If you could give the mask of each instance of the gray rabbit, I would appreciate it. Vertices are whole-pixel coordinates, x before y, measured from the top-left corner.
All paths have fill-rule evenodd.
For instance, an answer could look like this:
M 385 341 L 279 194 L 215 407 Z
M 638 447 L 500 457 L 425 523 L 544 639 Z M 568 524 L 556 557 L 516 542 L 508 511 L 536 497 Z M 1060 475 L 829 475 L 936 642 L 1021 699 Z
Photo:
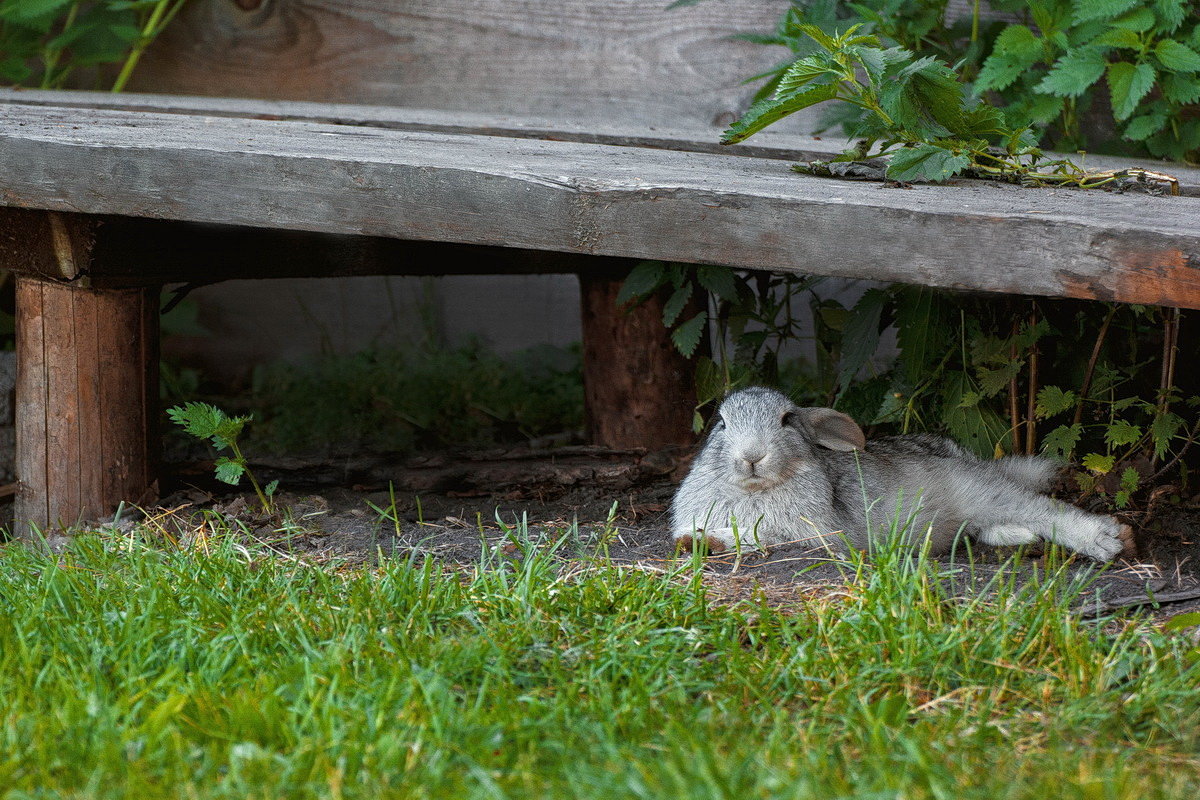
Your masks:
M 691 547 L 694 537 L 701 537 L 710 551 L 798 542 L 841 548 L 843 540 L 861 550 L 893 530 L 906 530 L 911 545 L 923 543 L 927 535 L 933 554 L 946 553 L 963 531 L 991 545 L 1018 545 L 1043 539 L 1060 544 L 1099 561 L 1113 560 L 1131 541 L 1131 530 L 1110 517 L 1089 513 L 1044 495 L 1057 469 L 1052 462 L 1038 457 L 1011 456 L 992 461 L 982 460 L 947 439 L 921 434 L 883 438 L 869 442 L 852 418 L 829 408 L 799 408 L 778 390 L 756 387 L 734 392 L 723 401 L 710 434 L 676 494 L 672 507 L 672 529 L 677 545 Z

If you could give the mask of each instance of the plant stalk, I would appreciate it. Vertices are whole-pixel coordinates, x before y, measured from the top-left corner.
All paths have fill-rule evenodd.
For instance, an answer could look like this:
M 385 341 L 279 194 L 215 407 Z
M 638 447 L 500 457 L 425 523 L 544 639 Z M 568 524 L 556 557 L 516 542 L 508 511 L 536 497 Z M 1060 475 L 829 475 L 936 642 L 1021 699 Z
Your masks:
M 1030 346 L 1029 359 L 1027 409 L 1025 425 L 1025 454 L 1031 454 L 1035 452 L 1037 432 L 1035 416 L 1036 406 L 1036 397 L 1038 390 L 1038 347 L 1035 340 Z M 1036 304 L 1031 301 L 1031 310 L 1029 321 L 1031 331 L 1037 325 L 1037 313 Z
M 54 71 L 62 55 L 63 47 L 52 50 L 48 48 L 43 51 L 43 74 L 40 89 L 49 89 L 54 87 Z M 81 4 L 81 0 L 72 4 L 59 35 L 61 36 L 71 29 L 75 21 Z
M 1018 455 L 1022 453 L 1020 429 L 1018 386 L 1015 372 L 1008 383 L 1010 426 L 1012 453 Z M 1015 362 L 1017 358 L 1016 345 L 1015 339 L 1019 331 L 1018 324 L 1015 320 L 1012 325 L 1010 349 L 1010 362 Z
M 1099 356 L 1117 309 L 1117 305 L 1112 305 L 1106 315 L 1100 328 L 1087 365 L 1077 401 L 1072 423 L 1075 426 L 1081 422 L 1083 409 L 1093 379 Z
M 262 490 L 253 473 L 246 465 L 246 460 L 235 441 L 230 441 L 230 446 L 235 457 L 245 468 L 245 474 L 249 479 L 254 490 L 263 508 L 264 512 L 268 514 L 272 513 L 272 506 L 269 499 Z
M 111 90 L 114 93 L 122 92 L 145 51 L 157 36 L 174 17 L 187 0 L 175 0 L 172 7 L 172 0 L 158 0 L 142 29 L 141 33 L 126 59 Z

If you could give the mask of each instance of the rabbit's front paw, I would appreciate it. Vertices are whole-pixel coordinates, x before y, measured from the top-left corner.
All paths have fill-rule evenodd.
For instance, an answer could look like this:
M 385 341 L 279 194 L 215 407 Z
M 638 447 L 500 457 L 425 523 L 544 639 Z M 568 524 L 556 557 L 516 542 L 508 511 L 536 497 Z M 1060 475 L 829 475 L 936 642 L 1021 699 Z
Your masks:
M 730 549 L 729 545 L 720 538 L 711 534 L 707 535 L 701 530 L 697 530 L 695 534 L 683 534 L 674 536 L 676 554 L 686 554 L 698 550 L 701 555 L 715 555 L 723 553 Z

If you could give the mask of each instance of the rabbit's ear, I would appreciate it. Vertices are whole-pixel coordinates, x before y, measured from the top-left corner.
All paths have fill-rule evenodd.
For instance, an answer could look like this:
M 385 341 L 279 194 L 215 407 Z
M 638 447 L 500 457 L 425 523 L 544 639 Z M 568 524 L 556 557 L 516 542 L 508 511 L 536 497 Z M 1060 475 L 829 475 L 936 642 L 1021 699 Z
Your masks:
M 852 418 L 840 412 L 827 408 L 811 408 L 803 410 L 806 421 L 818 444 L 829 449 L 842 452 L 865 448 L 865 434 Z

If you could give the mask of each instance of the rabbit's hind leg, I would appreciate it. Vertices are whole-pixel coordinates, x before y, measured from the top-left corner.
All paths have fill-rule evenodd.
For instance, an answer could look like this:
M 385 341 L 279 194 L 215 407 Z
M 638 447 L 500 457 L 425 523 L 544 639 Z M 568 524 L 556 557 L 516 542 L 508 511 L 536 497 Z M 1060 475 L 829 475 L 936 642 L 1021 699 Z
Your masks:
M 1132 548 L 1132 530 L 1111 517 L 1090 513 L 1048 497 L 1036 495 L 1014 522 L 1033 531 L 1042 538 L 1069 548 L 1098 561 L 1107 562 Z
M 978 540 L 988 545 L 999 546 L 1014 546 L 1033 543 L 1039 540 L 1038 535 L 1027 527 L 1015 524 L 1006 523 L 989 526 L 981 530 L 978 535 Z

